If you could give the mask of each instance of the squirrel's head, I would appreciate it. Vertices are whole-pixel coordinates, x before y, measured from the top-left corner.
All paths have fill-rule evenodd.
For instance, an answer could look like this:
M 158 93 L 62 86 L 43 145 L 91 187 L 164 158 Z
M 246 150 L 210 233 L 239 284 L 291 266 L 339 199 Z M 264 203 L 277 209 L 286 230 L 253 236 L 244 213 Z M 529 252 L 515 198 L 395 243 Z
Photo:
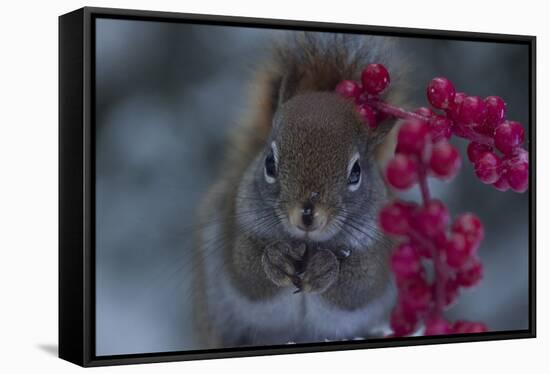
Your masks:
M 272 202 L 281 223 L 289 234 L 296 238 L 318 241 L 327 240 L 340 232 L 348 229 L 346 225 L 359 225 L 358 214 L 366 214 L 373 215 L 373 211 L 357 212 L 361 209 L 368 209 L 368 200 L 379 193 L 381 187 L 378 169 L 373 157 L 373 151 L 384 135 L 380 132 L 370 130 L 355 111 L 353 104 L 333 92 L 302 94 L 293 97 L 278 108 L 273 119 L 273 128 L 262 157 L 262 161 L 256 172 L 256 181 L 264 187 L 259 189 L 263 200 Z

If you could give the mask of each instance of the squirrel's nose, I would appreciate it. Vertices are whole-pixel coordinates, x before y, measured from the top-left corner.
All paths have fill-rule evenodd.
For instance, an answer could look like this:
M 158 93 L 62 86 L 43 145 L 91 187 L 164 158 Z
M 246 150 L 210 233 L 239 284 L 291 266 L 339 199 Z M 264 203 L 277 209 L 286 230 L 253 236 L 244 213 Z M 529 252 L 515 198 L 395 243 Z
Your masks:
M 289 217 L 291 224 L 303 231 L 314 231 L 325 226 L 327 219 L 327 214 L 323 207 L 313 203 L 310 200 L 300 205 L 296 206 L 290 210 Z
M 313 225 L 314 221 L 314 206 L 311 202 L 307 201 L 303 206 L 301 211 L 302 217 L 301 218 L 303 226 L 307 229 L 308 229 Z

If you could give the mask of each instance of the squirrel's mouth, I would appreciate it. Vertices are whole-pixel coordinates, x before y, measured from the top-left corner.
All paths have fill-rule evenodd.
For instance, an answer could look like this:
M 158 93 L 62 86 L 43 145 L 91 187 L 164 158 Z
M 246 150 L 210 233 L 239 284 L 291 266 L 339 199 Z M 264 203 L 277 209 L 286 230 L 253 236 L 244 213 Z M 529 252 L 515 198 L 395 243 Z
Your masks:
M 306 203 L 301 205 L 297 205 L 288 210 L 287 216 L 288 218 L 285 223 L 286 228 L 290 235 L 299 239 L 305 239 L 313 241 L 322 241 L 327 240 L 333 236 L 334 232 L 330 229 L 332 225 L 331 224 L 328 210 L 322 206 Z
M 294 238 L 319 242 L 325 241 L 331 238 L 334 235 L 328 230 L 323 229 L 309 230 L 305 231 L 297 227 L 293 227 L 291 226 L 288 231 Z

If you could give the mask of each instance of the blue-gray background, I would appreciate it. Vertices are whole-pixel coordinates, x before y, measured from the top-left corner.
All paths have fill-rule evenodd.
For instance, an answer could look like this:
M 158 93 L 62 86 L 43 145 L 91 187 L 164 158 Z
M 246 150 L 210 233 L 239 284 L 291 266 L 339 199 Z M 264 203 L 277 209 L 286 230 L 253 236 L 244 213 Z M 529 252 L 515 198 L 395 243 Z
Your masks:
M 195 349 L 190 314 L 190 257 L 197 202 L 216 178 L 226 137 L 245 109 L 247 89 L 252 70 L 267 55 L 271 40 L 284 37 L 285 31 L 138 21 L 99 19 L 96 25 L 96 151 L 96 244 L 97 291 L 96 314 L 97 355 L 105 355 Z M 485 321 L 492 330 L 512 330 L 528 328 L 528 194 L 501 193 L 478 182 L 472 174 L 472 167 L 466 162 L 459 175 L 451 185 L 431 181 L 435 195 L 447 202 L 453 214 L 474 210 L 486 225 L 486 238 L 479 252 L 485 264 L 485 279 L 477 289 L 464 292 L 459 303 L 448 312 L 450 317 Z M 528 47 L 520 45 L 407 38 L 398 38 L 405 57 L 402 63 L 412 65 L 418 105 L 425 103 L 424 86 L 433 76 L 441 75 L 450 78 L 460 90 L 481 96 L 499 94 L 508 104 L 508 117 L 521 121 L 528 129 Z

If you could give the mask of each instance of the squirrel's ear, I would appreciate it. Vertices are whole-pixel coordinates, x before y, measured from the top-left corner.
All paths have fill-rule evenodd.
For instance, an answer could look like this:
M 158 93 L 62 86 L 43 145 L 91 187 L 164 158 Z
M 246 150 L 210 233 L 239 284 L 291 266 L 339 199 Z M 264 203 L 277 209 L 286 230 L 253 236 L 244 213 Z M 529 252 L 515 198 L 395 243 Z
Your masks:
M 386 141 L 386 139 L 390 134 L 395 127 L 398 127 L 396 121 L 392 120 L 387 120 L 379 123 L 377 127 L 373 129 L 369 129 L 368 135 L 369 139 L 369 144 L 372 146 L 377 146 L 381 144 Z
M 397 136 L 400 125 L 400 121 L 388 120 L 390 121 L 385 121 L 370 133 L 373 154 L 379 166 L 383 169 L 389 160 L 394 156 L 397 143 Z
M 278 91 L 277 108 L 283 104 L 287 101 L 293 96 L 294 96 L 297 90 L 299 80 L 296 72 L 290 72 L 280 78 L 280 83 Z

